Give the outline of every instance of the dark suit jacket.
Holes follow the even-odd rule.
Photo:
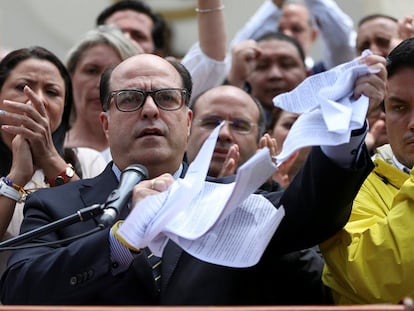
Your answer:
[[[366,176],[373,167],[367,152],[363,153],[354,169],[341,169],[321,153],[320,148],[314,148],[303,168],[286,191],[263,194],[276,205],[284,204],[286,214],[261,260],[255,267],[243,269],[231,268],[205,263],[187,254],[170,241],[163,254],[161,291],[159,295],[154,285],[150,268],[143,254],[138,254],[127,271],[113,277],[111,268],[118,263],[111,262],[108,239],[108,228],[61,247],[42,246],[15,251],[10,260],[8,268],[1,280],[1,299],[4,304],[138,304],[142,305],[165,304],[203,304],[210,305],[273,304],[278,301],[278,293],[269,281],[278,282],[277,269],[273,269],[280,255],[316,245],[343,227],[349,216],[353,199]],[[105,202],[109,194],[118,185],[109,165],[102,174],[93,179],[70,183],[63,186],[37,191],[30,196],[26,203],[22,232],[26,232],[71,214],[84,207]],[[41,241],[54,241],[94,229],[98,223],[94,220],[89,220],[41,237]]]

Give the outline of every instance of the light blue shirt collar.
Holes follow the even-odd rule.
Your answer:
[[[112,168],[112,170],[116,177],[119,183],[120,180],[120,177],[122,172],[120,170],[116,165],[117,164],[113,163]],[[183,170],[183,164],[181,163],[177,171],[173,174],[173,178],[176,180],[177,179],[180,177]]]

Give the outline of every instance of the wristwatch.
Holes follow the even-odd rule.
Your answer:
[[[63,171],[57,175],[54,179],[46,179],[46,181],[50,186],[51,187],[62,185],[70,181],[70,179],[74,176],[75,172],[73,166],[70,164],[68,164],[64,171]]]

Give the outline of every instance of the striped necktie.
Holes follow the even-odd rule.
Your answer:
[[[149,263],[152,268],[152,272],[155,283],[158,290],[159,291],[160,291],[161,279],[161,265],[162,261],[160,257],[155,256],[148,248],[145,248],[145,252]]]

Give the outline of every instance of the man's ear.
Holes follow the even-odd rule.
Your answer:
[[[100,119],[103,130],[107,139],[108,139],[108,135],[109,119],[109,113],[105,112],[101,112],[100,115]]]
[[[314,27],[312,29],[311,37],[313,44],[318,38],[319,34],[318,30]]]
[[[191,109],[188,109],[187,114],[187,124],[188,132],[188,136],[190,136],[191,130],[191,126],[193,115],[193,113]]]

